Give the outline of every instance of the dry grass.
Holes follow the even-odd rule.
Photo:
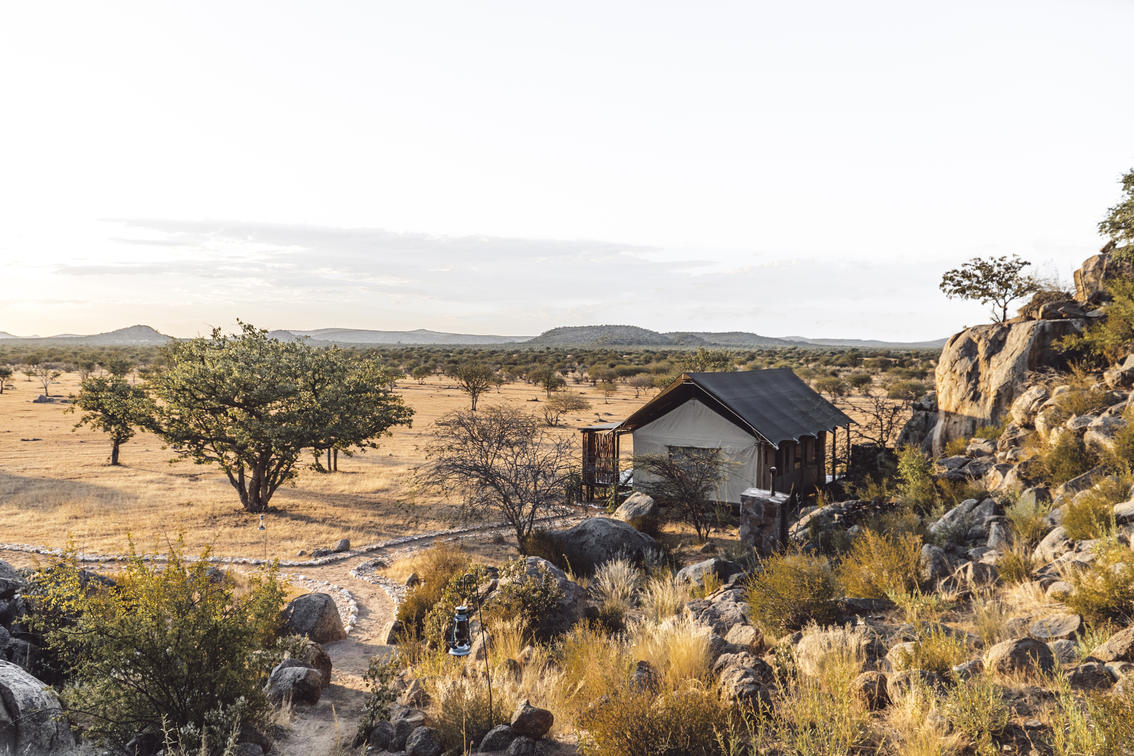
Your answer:
[[[456,509],[448,502],[415,497],[407,478],[412,469],[424,461],[422,449],[438,416],[467,407],[467,397],[444,379],[431,378],[422,386],[413,381],[399,382],[398,391],[415,411],[412,428],[398,428],[375,450],[349,458],[340,457],[340,473],[322,474],[304,468],[293,485],[281,488],[273,498],[265,532],[257,530],[258,517],[244,512],[221,470],[184,461],[170,462],[172,455],[154,435],[141,433],[122,448],[122,467],[107,466],[109,447],[104,435],[86,428],[71,432],[77,416],[64,413],[65,405],[31,403],[39,391],[30,383],[17,379],[14,390],[0,394],[0,516],[6,524],[2,540],[62,548],[70,537],[81,551],[117,552],[125,550],[130,533],[141,548],[152,550],[183,533],[186,550],[195,552],[210,544],[218,555],[293,557],[298,550],[330,546],[344,536],[359,545],[403,535],[452,527]],[[606,404],[596,401],[597,412],[569,415],[555,432],[575,436],[575,425],[624,417],[646,400],[633,398],[633,391],[621,390]],[[482,404],[511,404],[535,412],[543,405],[529,400],[544,399],[542,389],[515,382],[482,397]],[[52,395],[66,395],[77,391],[78,374],[65,374],[52,389]],[[589,387],[572,387],[598,400],[602,392]]]

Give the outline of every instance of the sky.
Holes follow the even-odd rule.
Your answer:
[[[1129,55],[1134,5],[1126,0],[934,2],[521,1],[441,2],[110,2],[0,4],[0,330],[19,335],[98,332],[143,322],[180,337],[245,320],[269,329],[360,328],[533,335],[554,326],[617,323],[663,330],[747,330],[765,335],[917,340],[938,338],[989,319],[987,307],[945,298],[937,289],[942,272],[976,256],[1018,254],[1068,285],[1074,268],[1102,244],[1096,224],[1120,197],[1119,178],[1134,165],[1134,56]]]

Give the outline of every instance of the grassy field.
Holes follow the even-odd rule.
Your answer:
[[[125,550],[131,535],[140,550],[163,550],[167,541],[181,537],[192,554],[209,545],[217,555],[293,557],[298,550],[330,546],[345,536],[355,545],[455,526],[452,504],[416,494],[409,479],[414,468],[425,460],[422,449],[438,416],[469,406],[467,397],[444,378],[430,378],[423,386],[412,380],[399,381],[398,390],[415,412],[412,428],[398,428],[375,449],[348,459],[340,455],[338,473],[322,474],[304,468],[295,482],[275,494],[264,532],[257,530],[258,518],[242,511],[236,493],[219,468],[178,461],[153,435],[141,433],[123,447],[120,467],[108,466],[109,444],[103,434],[84,428],[72,431],[77,415],[64,413],[68,405],[32,403],[42,387],[19,378],[13,390],[0,394],[0,522],[4,522],[0,541],[59,547],[71,542],[81,550],[104,552]],[[586,412],[565,416],[560,432],[578,439],[578,425],[623,418],[644,401],[624,386],[607,403],[598,389],[572,385],[568,390],[586,393],[593,407]],[[508,404],[539,412],[544,392],[530,384],[512,383],[481,397],[481,406]],[[50,390],[63,397],[77,390],[78,374],[67,373]]]

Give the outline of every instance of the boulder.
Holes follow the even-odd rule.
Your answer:
[[[987,548],[1002,552],[1006,551],[1011,547],[1012,541],[1012,531],[1007,521],[1002,518],[996,518],[989,523],[988,530],[988,534],[986,544]]]
[[[933,391],[913,403],[911,417],[905,424],[900,432],[896,448],[902,448],[906,446],[912,446],[920,448],[925,453],[931,452],[932,440],[932,433],[938,419],[936,397]]]
[[[1134,388],[1134,354],[1130,354],[1120,364],[1105,371],[1104,374],[1104,380],[1109,387],[1113,389],[1121,389],[1125,390]]]
[[[351,541],[347,538],[343,538],[338,541],[332,549],[332,552],[337,553],[341,553],[349,551],[351,547]]]
[[[1106,455],[1114,450],[1117,437],[1127,424],[1123,417],[1111,416],[1101,416],[1093,419],[1087,427],[1083,437],[1084,445],[1097,454]]]
[[[1134,277],[1134,263],[1127,260],[1116,259],[1106,250],[1085,260],[1074,273],[1075,299],[1086,307],[1096,307],[1109,299],[1106,290],[1109,282],[1114,279]]]
[[[944,550],[934,544],[924,544],[919,555],[919,579],[923,584],[932,585],[949,576],[952,572],[953,568]]]
[[[1106,641],[1094,649],[1090,656],[1103,662],[1116,662],[1121,661],[1134,662],[1134,624],[1114,634]]]
[[[868,708],[874,712],[885,708],[891,703],[887,690],[887,679],[884,673],[877,671],[866,671],[859,674],[851,683],[851,691],[865,702]]]
[[[907,694],[914,685],[918,684],[938,690],[945,689],[945,679],[936,672],[919,669],[912,669],[893,673],[887,676],[886,688],[888,696],[892,701],[900,698]]]
[[[417,729],[426,725],[426,718],[425,713],[418,709],[410,708],[397,711],[391,723],[393,727],[393,735],[388,744],[388,749],[395,752],[404,750],[407,741],[411,733]]]
[[[308,593],[294,599],[283,609],[283,623],[285,632],[305,636],[318,643],[333,642],[347,637],[337,608],[332,598],[326,593]]]
[[[1087,661],[1068,670],[1068,680],[1072,688],[1082,690],[1105,690],[1114,686],[1118,678],[1104,663],[1097,661]]]
[[[1078,658],[1078,645],[1073,641],[1065,639],[1052,641],[1048,644],[1058,664],[1073,664]]]
[[[330,678],[329,669],[325,675],[324,671],[313,665],[296,658],[286,658],[279,663],[274,669],[298,668],[303,669],[316,669],[319,673],[319,683],[321,689],[325,689],[330,683]]]
[[[512,731],[518,736],[524,736],[536,739],[542,738],[550,729],[554,721],[554,716],[549,710],[532,706],[526,698],[520,704],[512,716],[510,723]]]
[[[749,647],[758,649],[763,647],[763,639],[761,634],[755,627],[745,624],[736,624],[730,628],[724,637],[725,641],[732,645],[740,647]]]
[[[75,741],[63,717],[60,702],[52,689],[20,667],[0,660],[0,753],[13,756],[37,756],[41,754],[66,753],[75,747]]]
[[[504,590],[515,581],[541,581],[545,575],[550,577],[558,587],[559,596],[554,606],[544,614],[534,631],[542,639],[549,639],[567,631],[585,617],[587,593],[585,589],[568,578],[564,572],[554,565],[540,557],[526,557],[517,576],[502,578],[500,582],[500,589]],[[624,523],[618,523],[628,528]]]
[[[591,574],[603,563],[620,558],[625,558],[639,564],[656,557],[662,550],[654,539],[622,521],[604,517],[592,517],[567,530],[551,530],[544,533],[556,552],[564,558],[578,574]]]
[[[625,522],[640,531],[655,532],[658,524],[659,508],[653,498],[642,492],[634,492],[614,511],[613,518]]]
[[[1037,620],[1030,625],[1028,632],[1031,637],[1041,641],[1049,643],[1056,640],[1067,640],[1078,634],[1082,623],[1080,615],[1076,614],[1052,614]]]
[[[1113,508],[1116,523],[1119,527],[1134,524],[1134,499],[1116,504]]]
[[[711,573],[724,584],[730,577],[743,571],[740,565],[730,561],[714,557],[709,559],[684,567],[676,573],[675,580],[681,582],[692,585],[704,585],[705,578]]]
[[[273,669],[265,686],[265,690],[270,701],[277,703],[288,701],[294,704],[314,704],[319,701],[323,687],[322,673],[312,667],[301,665],[284,666],[293,660],[286,660]]]
[[[929,534],[936,538],[949,538],[954,534],[964,533],[970,525],[970,515],[972,511],[980,502],[976,499],[967,499],[952,508],[929,526]]]
[[[516,738],[516,734],[509,725],[502,724],[493,728],[484,736],[479,745],[479,751],[486,752],[492,752],[505,750],[511,743]]]
[[[1033,553],[1034,558],[1043,563],[1049,563],[1071,550],[1071,543],[1063,527],[1059,526],[1050,531],[1040,542],[1036,547]]]
[[[443,753],[444,749],[439,730],[425,726],[420,726],[411,731],[406,739],[404,748],[406,756],[439,756]]]
[[[985,652],[983,660],[986,669],[992,672],[1006,675],[1019,672],[1036,672],[1047,673],[1055,669],[1055,660],[1050,648],[1044,643],[1032,638],[1019,638],[1004,641],[995,645]]]
[[[755,660],[757,664],[750,666],[736,664],[726,666],[719,671],[718,690],[724,701],[733,701],[748,705],[756,705],[770,698],[771,667],[761,660]]]
[[[750,624],[747,605],[742,589],[730,589],[720,591],[709,598],[692,600],[685,605],[685,614],[696,624],[709,629],[714,633],[723,637],[727,635],[734,626],[740,624]]]
[[[509,745],[505,752],[505,756],[539,756],[540,752],[539,742],[531,738],[524,736],[517,736]]]
[[[1030,371],[1061,364],[1065,358],[1053,347],[1056,341],[1083,328],[1083,320],[1062,318],[1009,324],[990,324],[967,329],[953,336],[943,349],[936,368],[936,389],[938,417],[932,436],[932,447],[935,454],[940,454],[946,444],[954,438],[970,438],[979,426],[994,423],[1007,412],[1025,384],[1026,374]]]

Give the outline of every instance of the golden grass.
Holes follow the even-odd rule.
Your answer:
[[[71,432],[78,416],[65,413],[66,405],[31,403],[39,393],[34,384],[17,379],[14,390],[0,394],[0,516],[6,524],[0,540],[62,548],[70,538],[80,551],[122,552],[131,533],[140,549],[161,549],[181,534],[190,553],[212,545],[215,554],[293,558],[299,550],[330,546],[345,536],[356,546],[394,537],[452,527],[456,510],[452,503],[416,496],[408,482],[411,471],[425,460],[422,449],[438,416],[467,407],[467,397],[443,378],[430,378],[423,386],[411,380],[399,382],[398,391],[416,412],[412,428],[398,428],[375,449],[351,458],[340,456],[338,474],[321,474],[306,468],[311,458],[301,459],[303,469],[294,484],[280,488],[271,502],[274,510],[266,516],[267,531],[258,531],[258,517],[242,510],[235,492],[219,468],[180,461],[151,434],[141,433],[122,447],[122,467],[108,467],[109,446],[104,435],[86,428]],[[566,426],[552,431],[576,438],[575,426],[624,417],[645,402],[623,387],[604,405],[598,388],[571,386],[595,401],[595,411],[565,417]],[[482,405],[507,404],[537,413],[544,395],[540,388],[515,382],[482,397]],[[71,373],[52,386],[53,396],[77,392],[78,375]]]

